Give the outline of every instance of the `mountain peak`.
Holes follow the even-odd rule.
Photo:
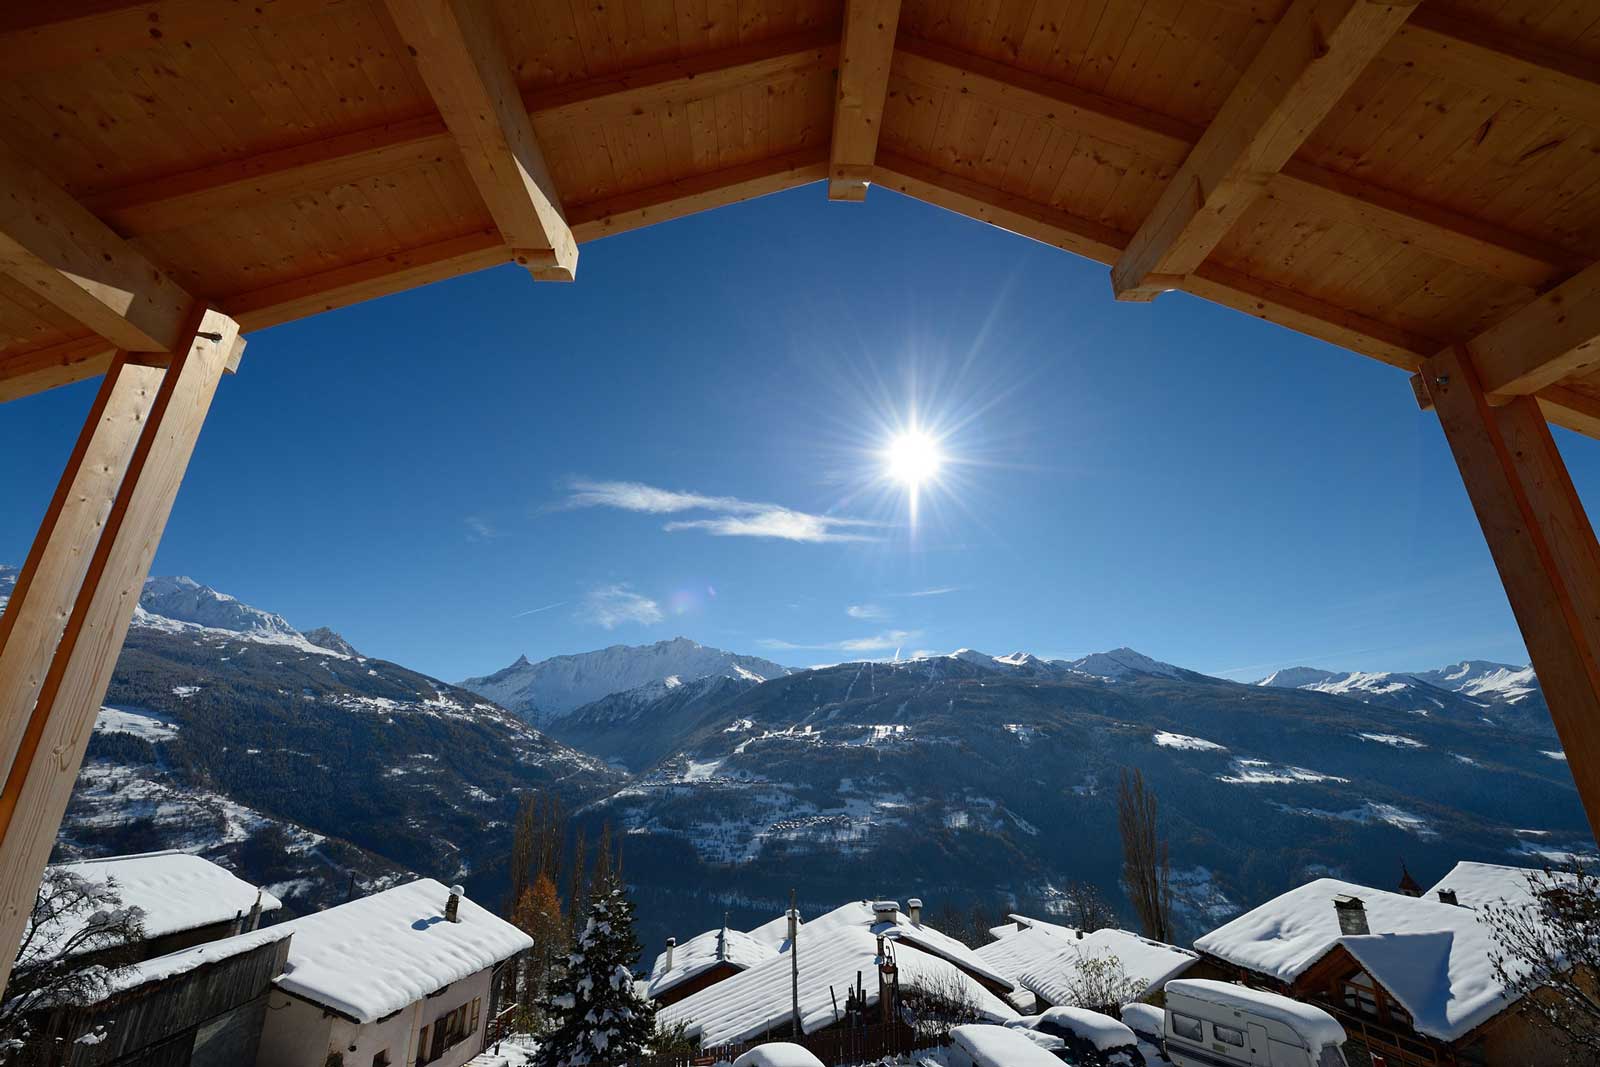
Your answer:
[[[1303,666],[1297,666],[1278,670],[1254,683],[1256,686],[1287,688],[1299,688],[1327,681],[1338,676],[1336,672]]]
[[[1119,679],[1138,674],[1177,678],[1181,676],[1181,669],[1171,664],[1156,660],[1125,645],[1106,652],[1093,653],[1074,661],[1066,661],[1065,666],[1078,672],[1108,679]]]
[[[328,627],[320,627],[306,632],[304,636],[311,644],[355,658],[360,658],[361,654],[345,639],[340,634]]]

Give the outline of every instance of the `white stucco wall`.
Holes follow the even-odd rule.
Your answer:
[[[415,1067],[419,1055],[418,1038],[421,1030],[476,998],[481,1000],[477,1030],[428,1067],[460,1067],[481,1050],[490,1010],[489,997],[493,969],[486,969],[449,986],[444,991],[409,1006],[394,1015],[370,1024],[357,1024],[304,1000],[276,990],[271,994],[256,1067],[325,1067],[330,1052],[342,1052],[345,1067],[371,1067],[375,1055],[387,1048],[392,1067]]]

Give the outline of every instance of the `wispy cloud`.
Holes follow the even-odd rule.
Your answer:
[[[888,613],[880,606],[873,604],[859,604],[846,607],[846,614],[852,618],[864,620],[882,620],[888,618]]]
[[[695,510],[717,513],[707,518],[674,520],[665,524],[665,531],[701,530],[716,536],[754,537],[816,543],[870,541],[878,538],[864,531],[880,525],[866,520],[802,512],[780,505],[748,501],[735,498],[664,489],[636,482],[601,482],[577,481],[564,505],[571,508],[602,507],[653,514],[673,514]]]
[[[953,586],[931,588],[913,591],[889,594],[890,596],[903,598],[940,596],[960,591],[961,587]]]
[[[520,618],[531,615],[540,613],[564,606],[569,602],[557,602],[515,613],[511,618]]]
[[[890,630],[872,636],[813,644],[792,642],[776,639],[763,639],[757,643],[773,650],[802,651],[833,651],[855,653],[891,651],[920,636],[920,631]]]
[[[489,520],[481,516],[470,515],[463,518],[463,522],[466,527],[466,536],[469,541],[478,542],[491,540],[500,536],[502,531]]]
[[[617,583],[592,589],[585,595],[578,608],[577,616],[580,620],[597,624],[609,630],[626,623],[649,624],[660,622],[664,616],[656,601],[635,592],[625,583]]]

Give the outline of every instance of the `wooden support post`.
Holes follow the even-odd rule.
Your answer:
[[[1592,830],[1600,836],[1600,547],[1535,398],[1523,395],[1498,408],[1489,404],[1468,353],[1454,345],[1425,362],[1418,387],[1432,402],[1458,465],[1541,684]]]
[[[829,174],[829,198],[837,201],[864,201],[875,160],[899,20],[900,0],[846,0],[835,100]]]
[[[135,366],[136,357],[120,357],[110,373],[48,514],[0,629],[0,692],[6,701],[7,768],[0,794],[0,946],[0,987],[7,981],[23,931],[138,598],[216,387],[236,347],[238,325],[219,312],[193,314],[185,333],[189,340],[164,368]],[[37,690],[37,698],[17,706],[15,690]],[[129,421],[141,423],[129,448]],[[33,673],[47,661],[42,677],[33,682]]]

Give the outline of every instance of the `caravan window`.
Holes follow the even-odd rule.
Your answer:
[[[1173,1012],[1171,1016],[1173,1032],[1179,1037],[1198,1042],[1203,1041],[1203,1028],[1201,1020]]]
[[[1230,1045],[1242,1048],[1245,1044],[1245,1035],[1243,1031],[1235,1028],[1213,1024],[1213,1031],[1216,1039]]]

